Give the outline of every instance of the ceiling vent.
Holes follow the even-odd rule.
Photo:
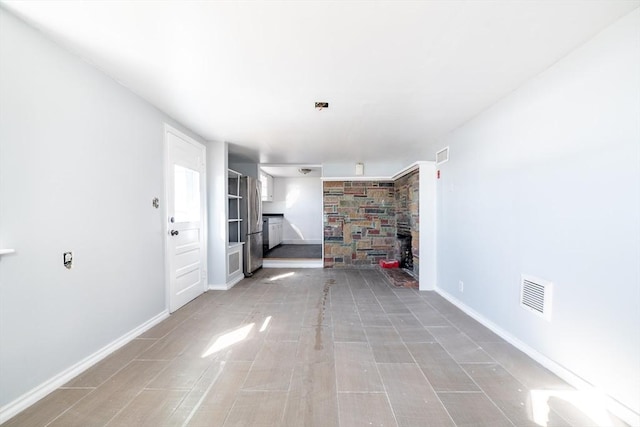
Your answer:
[[[439,165],[448,161],[449,159],[449,147],[445,147],[437,152],[436,155],[436,165]]]
[[[527,275],[522,274],[521,277],[520,302],[520,306],[526,310],[531,312],[549,321],[551,320],[551,306],[552,284],[551,282]]]

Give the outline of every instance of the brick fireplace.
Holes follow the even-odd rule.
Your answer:
[[[419,174],[416,170],[394,181],[325,181],[323,189],[325,267],[376,266],[381,259],[400,259],[401,253],[407,253],[412,257],[404,265],[417,276],[419,267]],[[401,240],[406,246],[400,246]]]
[[[401,267],[411,271],[417,278],[419,273],[419,171],[414,171],[398,179],[394,183],[394,187],[396,207],[396,222],[397,226],[396,230],[398,251],[397,254],[398,258],[401,262]]]

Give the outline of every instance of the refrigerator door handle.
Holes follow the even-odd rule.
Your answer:
[[[254,202],[254,210],[255,216],[253,219],[255,226],[256,231],[262,231],[262,209],[261,192],[260,181],[255,181],[255,191],[253,192]]]

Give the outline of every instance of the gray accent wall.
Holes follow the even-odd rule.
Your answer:
[[[0,246],[17,249],[15,254],[0,257],[0,407],[9,403],[165,311],[163,155],[163,122],[178,125],[152,106],[82,60],[59,47],[0,7]],[[63,254],[73,250],[74,266],[69,270],[63,266]],[[153,197],[160,197],[161,209],[152,208]]]
[[[440,165],[441,179],[437,181],[437,245],[438,289],[452,296],[523,343],[615,398],[637,414],[640,410],[640,36],[640,11],[636,9],[506,98],[442,140],[440,147],[450,146],[450,160]],[[519,283],[522,272],[554,283],[551,323],[519,308]],[[464,292],[459,292],[459,281],[464,281]]]

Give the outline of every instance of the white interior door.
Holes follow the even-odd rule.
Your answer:
[[[174,311],[204,292],[207,283],[206,266],[206,238],[205,221],[206,215],[205,180],[205,146],[195,141],[169,126],[165,126],[165,141],[167,149],[166,176],[167,202],[167,238],[166,252],[167,256],[168,296],[170,313]]]

